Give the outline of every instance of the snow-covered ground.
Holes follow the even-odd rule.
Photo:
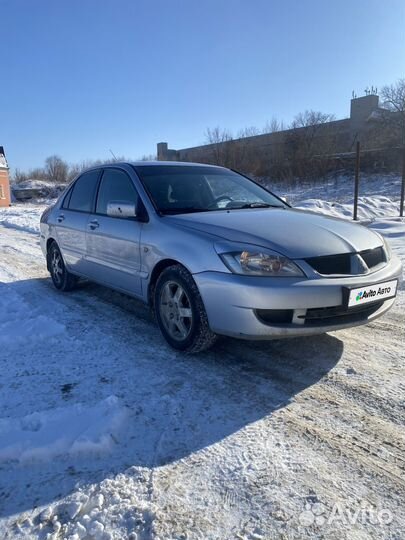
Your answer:
[[[342,203],[352,205],[354,189],[354,180],[353,176],[343,175],[332,175],[327,178],[317,181],[299,181],[288,183],[266,179],[263,180],[266,185],[281,195],[286,196],[295,206],[301,201],[312,199]],[[363,198],[373,197],[388,197],[393,201],[399,202],[401,187],[401,177],[397,174],[390,173],[388,174],[364,174],[360,175],[359,188],[359,196]],[[394,215],[398,215],[397,211]]]
[[[38,243],[39,217],[45,205],[19,204],[0,212],[0,539],[123,539],[246,539],[402,539],[405,535],[404,504],[405,498],[403,413],[405,342],[405,290],[400,290],[396,305],[387,315],[367,326],[310,338],[259,343],[223,339],[212,351],[193,357],[175,353],[165,345],[147,309],[137,301],[90,283],[69,294],[60,294],[52,288]],[[394,251],[405,261],[405,221],[394,217],[381,217],[383,196],[390,210],[397,204],[395,180],[392,194],[388,189],[366,195],[370,198],[360,217],[388,238]],[[321,193],[299,191],[293,196],[296,206],[343,216],[350,197],[339,185],[340,196],[323,198]]]

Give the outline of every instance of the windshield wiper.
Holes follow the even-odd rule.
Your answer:
[[[274,205],[267,203],[257,202],[253,202],[237,206],[233,206],[211,209],[213,208],[189,207],[165,208],[160,210],[161,214],[166,215],[184,214],[191,213],[206,212],[222,210],[223,211],[253,208],[285,208],[281,205]]]
[[[285,208],[281,205],[275,205],[267,203],[255,202],[251,202],[253,203],[247,203],[240,206],[234,206],[236,207],[231,206],[226,208],[228,210],[238,209],[257,208]]]

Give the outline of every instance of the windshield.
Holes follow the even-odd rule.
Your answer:
[[[282,208],[286,206],[281,200],[263,188],[246,178],[229,170],[217,167],[161,165],[151,166],[146,165],[134,167],[156,207],[163,214],[173,214],[225,210],[235,210],[245,208],[268,208],[273,207]]]

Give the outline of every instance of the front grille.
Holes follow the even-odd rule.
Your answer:
[[[324,275],[353,275],[365,273],[367,270],[371,270],[386,261],[385,253],[382,247],[366,250],[356,253],[350,253],[316,257],[308,258],[304,260],[318,273]],[[364,271],[361,271],[361,267],[355,260],[359,255],[364,263]]]
[[[367,265],[369,269],[371,269],[386,261],[385,253],[382,247],[378,247],[378,248],[367,250],[360,252],[360,254],[364,261]]]
[[[350,274],[351,266],[350,254],[342,254],[338,255],[326,256],[321,257],[317,257],[305,259],[306,261],[314,270],[323,275],[340,274]]]

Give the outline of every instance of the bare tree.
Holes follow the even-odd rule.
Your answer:
[[[231,132],[218,126],[214,128],[207,128],[205,135],[206,143],[212,146],[212,157],[211,161],[215,164],[225,166],[230,166],[232,159],[231,160],[233,138]]]
[[[37,180],[47,180],[48,178],[47,173],[44,168],[40,167],[35,168],[31,169],[28,172],[28,179]]]
[[[207,144],[218,144],[223,142],[230,141],[233,139],[231,132],[226,129],[223,129],[218,126],[214,128],[207,128],[205,134],[205,139]]]
[[[249,126],[251,127],[246,127],[238,131],[237,135],[237,139],[246,138],[256,136],[261,134],[259,129],[258,128],[254,126]]]
[[[384,86],[381,91],[381,97],[383,108],[384,108],[382,116],[384,124],[393,130],[391,134],[393,139],[398,138],[400,143],[405,144],[405,78],[398,80],[396,83]],[[384,110],[387,112],[384,114]]]
[[[68,172],[67,181],[70,182],[77,176],[85,169],[88,167],[93,165],[93,163],[82,162],[80,163],[70,164],[68,170]]]
[[[284,124],[283,121],[279,121],[274,115],[269,122],[268,120],[262,130],[262,134],[267,134],[282,131],[286,129]]]
[[[13,176],[12,174],[12,179],[13,183],[18,184],[26,181],[27,179],[28,181],[28,177],[27,173],[23,172],[19,169],[15,169]]]
[[[289,128],[293,130],[287,137],[287,147],[288,161],[291,167],[291,175],[297,177],[313,177],[325,175],[330,165],[331,156],[336,150],[336,134],[331,123],[335,118],[334,115],[311,110],[306,110],[295,117]]]
[[[394,84],[384,86],[381,91],[381,97],[384,107],[393,112],[397,112],[403,114],[405,113],[405,77],[404,79],[400,79]]]
[[[38,167],[36,168],[32,168],[25,172],[21,171],[20,169],[16,169],[12,177],[13,183],[20,184],[29,180],[48,180],[48,176],[44,168]]]
[[[310,110],[306,110],[305,112],[297,114],[292,122],[290,128],[294,129],[302,127],[309,128],[309,127],[314,128],[310,131],[316,132],[321,125],[335,120],[335,116],[332,114],[323,113],[319,111]]]
[[[45,171],[48,179],[54,182],[60,184],[68,182],[68,164],[62,160],[58,155],[54,155],[49,157],[45,161]]]
[[[156,161],[157,159],[157,155],[155,154],[147,154],[143,155],[142,156],[138,161]]]

